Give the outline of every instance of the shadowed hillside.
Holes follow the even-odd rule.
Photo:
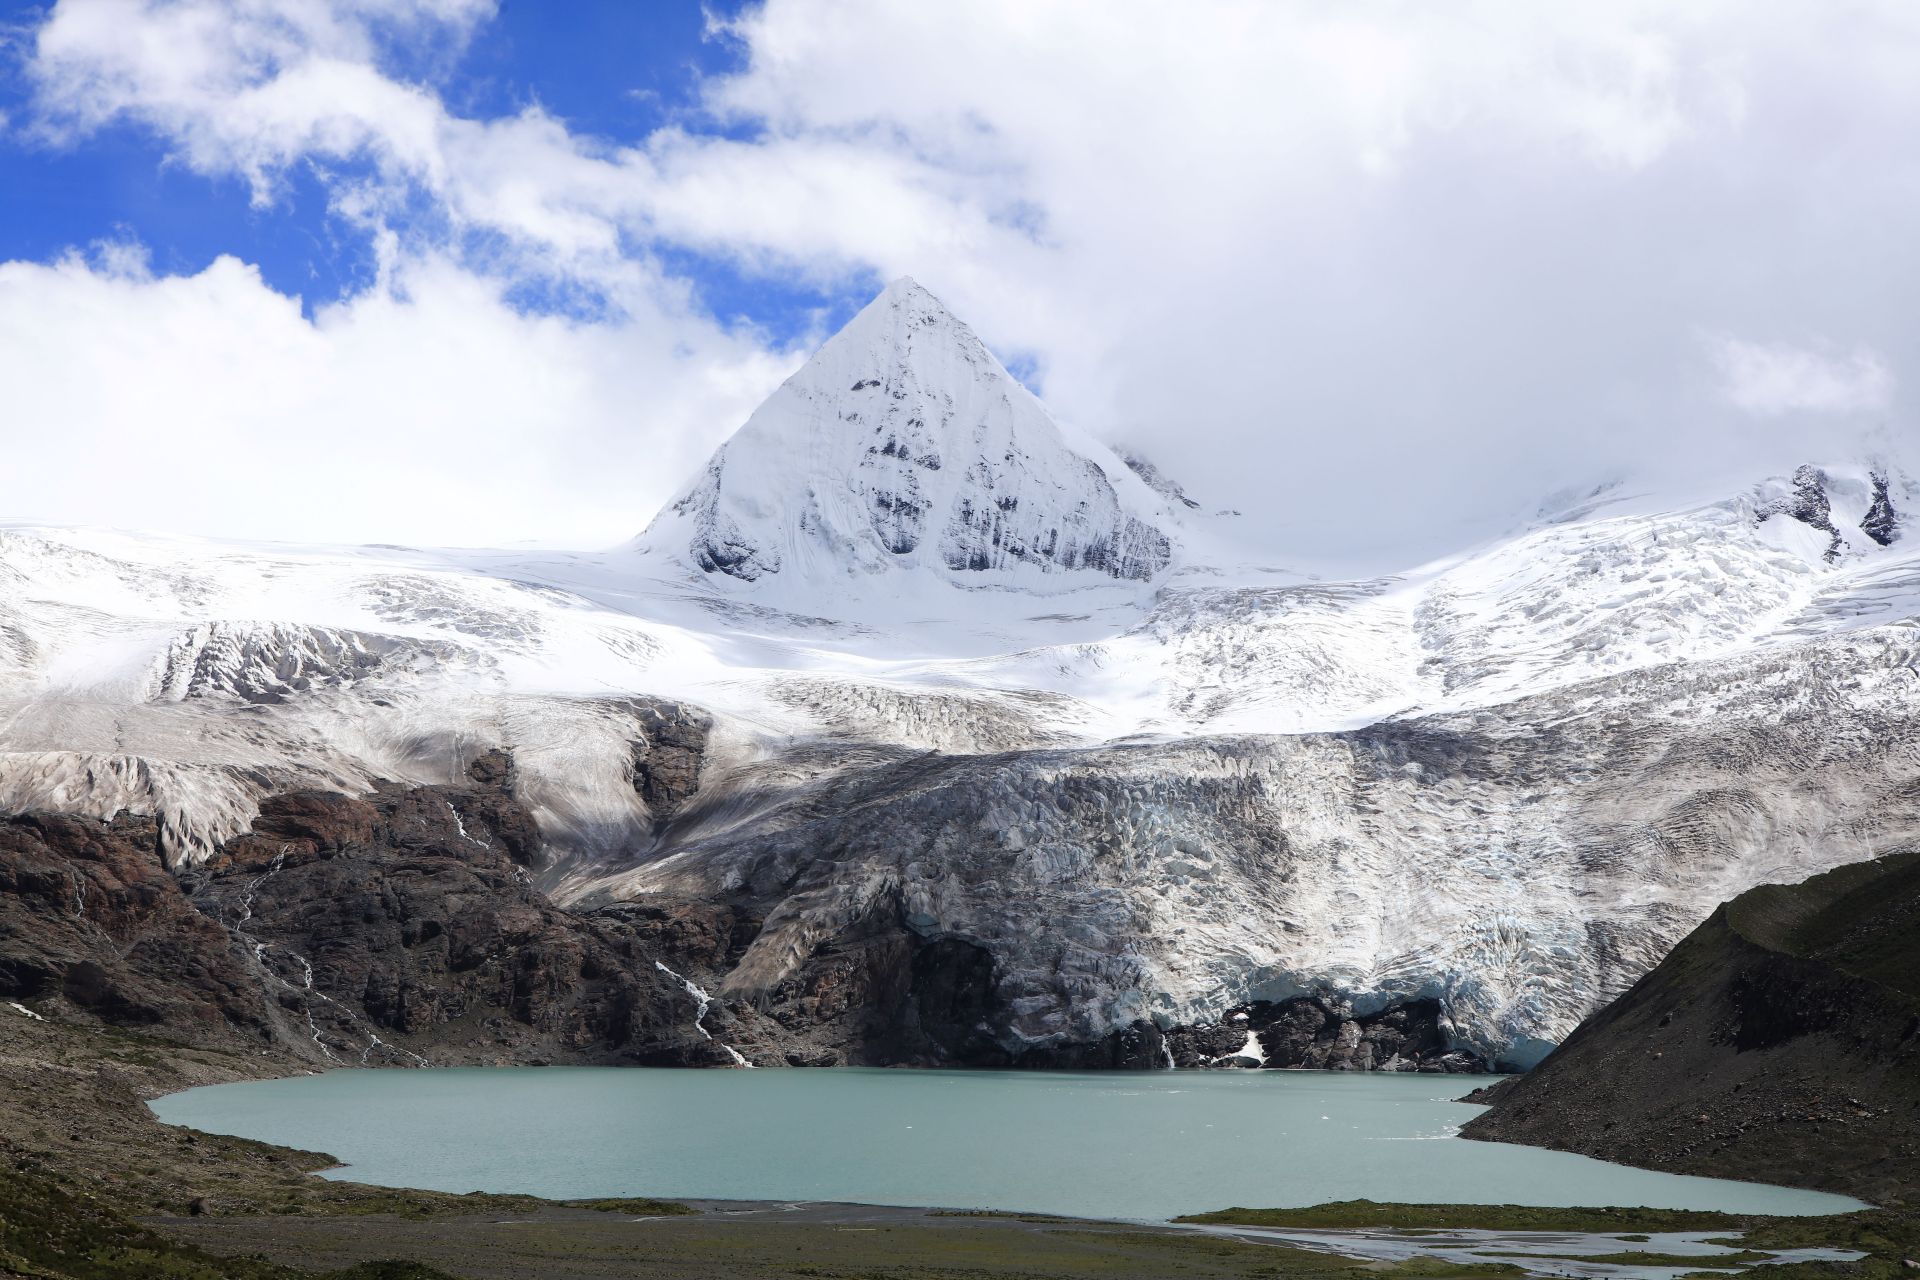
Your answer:
[[[1481,1092],[1494,1108],[1465,1127],[1467,1137],[1542,1145],[1678,1172],[1812,1186],[1881,1201],[1910,1198],[1920,1186],[1920,851],[1908,851],[1840,868],[1796,885],[1757,887],[1721,907],[1632,989],[1587,1021],[1533,1073]]]

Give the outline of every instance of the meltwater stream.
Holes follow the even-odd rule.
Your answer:
[[[355,1071],[199,1088],[154,1100],[152,1108],[164,1122],[332,1153],[347,1164],[330,1177],[447,1191],[519,1192],[557,1198],[641,1195],[1003,1209],[1110,1218],[1156,1219],[1230,1206],[1285,1207],[1359,1198],[1407,1202],[1634,1205],[1782,1214],[1832,1213],[1860,1207],[1844,1196],[1656,1173],[1550,1151],[1458,1139],[1455,1128],[1480,1110],[1454,1101],[1484,1081],[1468,1077],[1249,1071],[1111,1074],[835,1069],[733,1071],[597,1068],[475,1068]]]

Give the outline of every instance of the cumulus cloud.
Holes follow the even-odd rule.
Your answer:
[[[327,0],[186,0],[86,0],[57,4],[36,34],[29,72],[36,86],[43,128],[54,137],[77,137],[123,117],[145,123],[169,137],[182,158],[204,173],[238,170],[255,183],[257,199],[267,199],[270,174],[303,155],[371,149],[391,164],[427,171],[434,166],[438,102],[430,93],[383,76],[376,66],[382,37],[458,42],[493,9],[489,0],[405,0],[382,6]]]
[[[752,54],[746,70],[712,88],[716,109],[767,123],[751,168],[783,175],[802,148],[859,145],[878,189],[925,193],[967,174],[966,195],[905,239],[845,212],[863,202],[795,198],[765,231],[718,214],[713,225],[805,261],[873,259],[931,282],[1003,343],[1037,353],[1051,403],[1095,430],[1171,454],[1190,487],[1241,509],[1284,555],[1493,529],[1535,494],[1628,464],[1695,474],[1736,453],[1743,466],[1789,466],[1797,453],[1850,449],[1850,421],[1755,432],[1703,392],[1693,361],[1698,328],[1843,331],[1883,350],[1913,349],[1916,326],[1896,305],[1920,262],[1888,212],[1913,204],[1915,167],[1900,139],[1920,103],[1915,15],[1896,6],[1852,6],[1843,21],[1814,6],[1503,4],[1332,9],[1321,6],[1102,7],[991,5],[949,10],[773,1],[733,26]],[[699,158],[709,167],[749,163],[712,145]]]
[[[1827,343],[1815,348],[1784,343],[1754,343],[1721,334],[1712,341],[1712,356],[1721,376],[1723,396],[1738,408],[1755,415],[1772,416],[1794,413],[1854,414],[1881,412],[1890,407],[1894,379],[1882,356],[1871,350],[1835,351]]]
[[[669,492],[790,367],[790,361],[716,329],[691,309],[632,308],[620,322],[590,324],[520,313],[502,301],[497,286],[444,259],[420,258],[392,268],[385,286],[304,317],[298,301],[272,290],[251,266],[224,256],[193,276],[152,276],[134,247],[114,244],[88,258],[0,265],[0,371],[10,476],[32,478],[7,496],[7,517],[312,541],[371,540],[443,545],[496,545],[521,540],[603,546],[639,530],[658,495]]]
[[[743,53],[740,69],[706,82],[700,114],[641,138],[588,138],[542,110],[471,119],[395,69],[394,50],[460,46],[492,12],[481,0],[417,0],[398,6],[331,0],[61,0],[39,31],[30,66],[38,131],[74,146],[111,121],[139,123],[196,172],[240,175],[270,205],[288,168],[312,158],[358,163],[332,190],[337,209],[385,247],[381,284],[307,325],[265,327],[286,350],[316,347],[301,376],[364,380],[320,398],[383,421],[391,441],[446,441],[457,415],[420,403],[454,341],[497,356],[525,382],[460,401],[468,437],[505,450],[545,447],[501,406],[539,417],[543,382],[567,386],[565,439],[631,438],[658,463],[698,454],[791,359],[706,320],[654,256],[661,247],[726,257],[746,272],[837,288],[913,273],[1000,347],[1031,361],[1056,412],[1101,435],[1143,446],[1208,501],[1243,509],[1248,533],[1298,563],[1337,553],[1392,558],[1494,528],[1546,491],[1630,464],[1695,475],[1734,453],[1743,466],[1778,466],[1847,449],[1862,411],[1898,415],[1902,368],[1870,353],[1920,351],[1920,322],[1906,303],[1920,274],[1911,127],[1920,103],[1920,11],[1897,0],[1852,5],[1489,0],[1354,8],[1222,0],[1172,7],[1137,0],[906,6],[883,0],[771,0],[715,27]],[[68,264],[9,269],[49,293],[116,287],[135,313],[207,281],[139,281]],[[520,316],[500,300],[526,277],[563,278],[606,302],[604,323]],[[590,451],[562,448],[538,460],[556,538],[580,523],[555,495],[600,482]],[[1843,333],[1858,353],[1721,345],[1702,378],[1699,333]],[[149,377],[127,353],[77,359],[86,377]],[[635,526],[678,480],[647,475],[630,485]],[[185,440],[202,432],[181,389],[162,425]],[[388,325],[378,362],[348,340]],[[472,304],[473,337],[454,325],[455,296]],[[263,286],[224,283],[268,311]],[[452,503],[448,538],[473,536]],[[396,443],[429,467],[432,444]]]

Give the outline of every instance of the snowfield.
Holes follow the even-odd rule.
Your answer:
[[[262,796],[300,787],[364,791],[376,780],[451,783],[478,751],[505,747],[548,844],[545,884],[563,902],[664,892],[749,895],[768,904],[767,926],[714,996],[753,995],[882,903],[924,937],[961,937],[990,949],[1020,1044],[1094,1038],[1137,1017],[1187,1023],[1252,997],[1332,992],[1362,1008],[1416,995],[1440,996],[1461,1044],[1526,1064],[1646,969],[1719,902],[1763,880],[1791,879],[1920,840],[1920,490],[1894,460],[1822,464],[1702,501],[1610,488],[1543,515],[1505,540],[1385,578],[1333,583],[1269,570],[1230,547],[1230,520],[1200,514],[1169,479],[1055,423],[970,332],[915,284],[898,282],[773,396],[632,545],[592,555],[233,545],[97,530],[0,526],[0,810],[158,814],[170,860],[192,864],[252,822]],[[690,704],[713,718],[696,797],[663,826],[635,784],[649,698]]]

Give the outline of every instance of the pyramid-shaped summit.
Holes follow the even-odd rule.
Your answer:
[[[1070,442],[1040,403],[944,305],[910,278],[893,282],[780,387],[713,456],[688,488],[657,517],[638,541],[648,552],[682,557],[718,582],[825,586],[900,572],[938,575],[958,585],[1054,590],[1099,581],[1149,579],[1167,567],[1171,552],[1154,496],[1114,455],[1090,440]]]

